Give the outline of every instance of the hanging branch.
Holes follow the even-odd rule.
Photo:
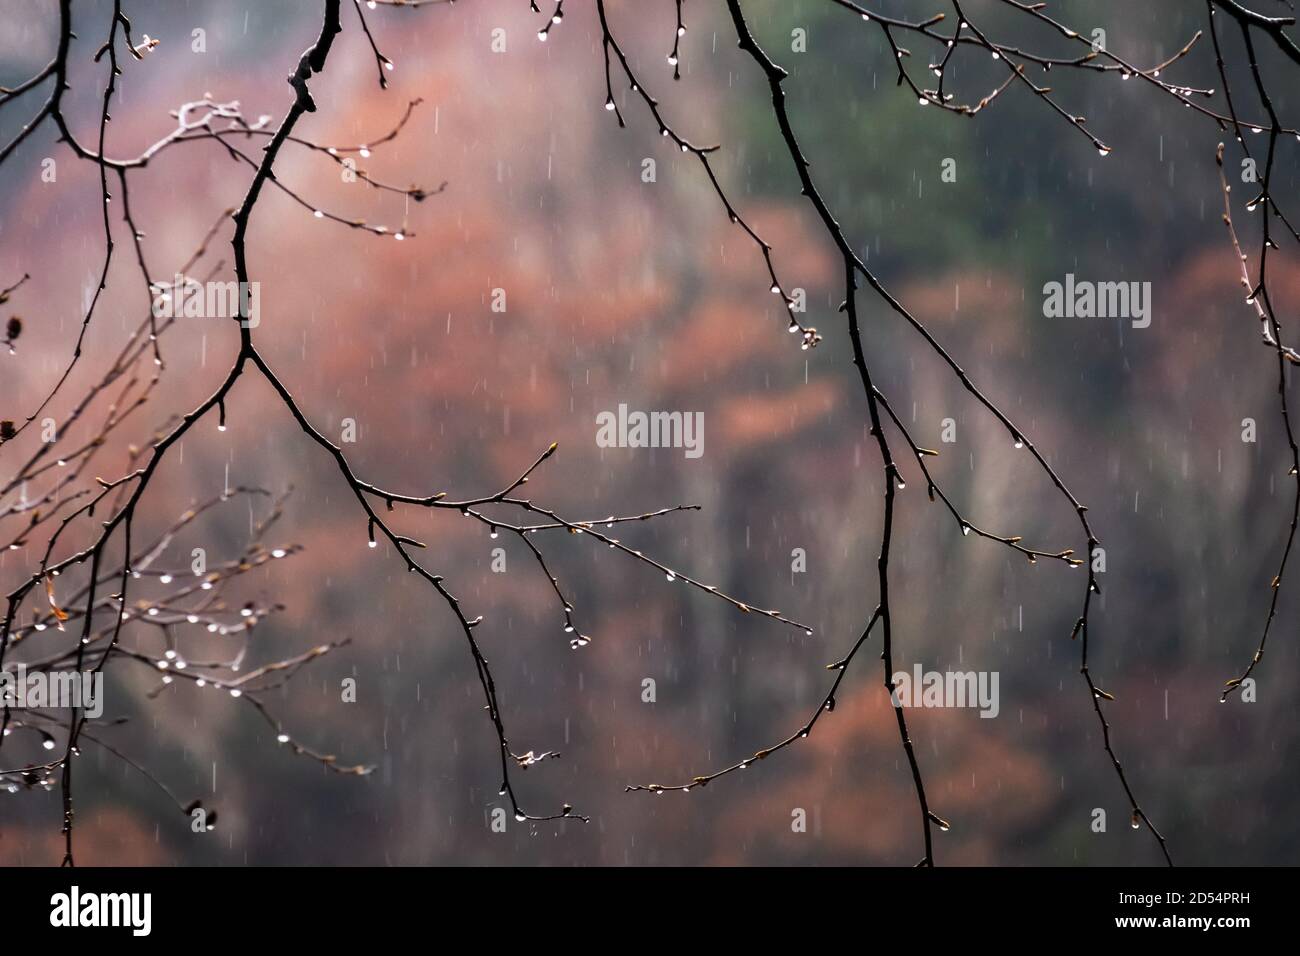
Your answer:
[[[133,470],[113,480],[96,479],[97,488],[57,499],[59,515],[48,513],[40,520],[54,522],[35,570],[10,592],[0,640],[0,667],[9,647],[80,620],[82,635],[75,648],[45,657],[44,667],[72,664],[80,671],[89,654],[98,654],[95,671],[118,659],[163,671],[159,692],[177,678],[220,689],[249,702],[295,753],[311,757],[341,773],[365,774],[367,766],[345,766],[289,737],[258,695],[287,681],[301,667],[347,642],[321,646],[237,678],[230,675],[243,660],[243,650],[231,661],[192,662],[181,657],[172,630],[182,623],[223,629],[218,604],[183,605],[195,590],[190,584],[165,601],[130,604],[128,588],[160,556],[175,529],[141,556],[133,556],[131,544],[136,512],[155,473],[172,448],[215,409],[220,430],[226,428],[226,401],[246,372],[266,380],[300,429],[333,460],[354,495],[372,547],[385,538],[410,572],[426,583],[453,615],[469,649],[499,745],[501,790],[519,821],[588,820],[567,803],[554,813],[534,814],[523,810],[510,773],[559,755],[557,751],[513,750],[505,727],[494,677],[477,630],[485,618],[468,613],[441,574],[418,562],[412,553],[425,545],[395,529],[374,502],[455,511],[478,520],[494,536],[500,528],[523,538],[562,604],[566,631],[576,634],[571,605],[531,535],[558,528],[597,541],[732,606],[811,633],[810,628],[774,610],[763,609],[680,572],[595,529],[596,521],[568,521],[550,508],[515,494],[558,449],[553,443],[516,480],[497,493],[449,501],[444,492],[416,496],[380,487],[358,478],[343,451],[313,426],[302,406],[255,346],[251,325],[239,315],[239,348],[217,389],[187,413],[173,417],[132,462]],[[324,70],[336,36],[342,31],[339,0],[325,0],[321,31],[288,78],[295,96],[284,118],[272,129],[269,117],[246,122],[237,104],[205,99],[183,105],[175,114],[178,127],[132,160],[107,159],[102,128],[97,152],[79,145],[68,130],[60,107],[71,28],[70,0],[61,0],[60,46],[50,73],[60,85],[33,122],[53,120],[78,158],[98,165],[104,189],[110,169],[117,175],[125,198],[129,173],[143,168],[162,151],[186,142],[212,141],[253,172],[243,202],[228,216],[234,224],[232,243],[235,277],[242,287],[251,280],[245,240],[264,186],[271,184],[316,216],[399,240],[415,234],[330,215],[281,182],[273,169],[283,145],[293,143],[341,162],[341,152],[369,156],[371,146],[325,147],[292,134],[300,117],[319,108],[308,82]],[[0,775],[34,786],[53,786],[57,770],[64,812],[65,864],[73,864],[73,765],[87,717],[74,707],[68,717],[64,755],[50,764],[17,768]],[[140,358],[139,342],[155,343],[171,323],[154,324],[152,312],[105,377],[75,409],[78,419],[102,392],[132,371]],[[94,543],[61,558],[55,553],[66,530],[85,523],[109,500],[109,517],[96,525]],[[78,476],[93,452],[124,418],[121,407],[138,383],[131,376],[96,438],[73,453]],[[161,628],[166,646],[162,656],[120,641],[127,624]],[[88,579],[64,610],[53,583],[66,573],[87,567]],[[17,618],[26,600],[39,585],[46,588],[50,609],[22,625]],[[105,47],[116,76],[115,45],[119,23],[129,47],[131,33],[118,1]],[[0,486],[11,492],[42,472],[36,465],[46,448]],[[120,531],[125,555],[119,570],[104,573],[105,553]],[[681,505],[626,517],[604,519],[606,524],[645,520],[698,507]],[[418,201],[443,190],[398,189],[362,176],[376,190],[399,192]],[[277,609],[248,605],[240,609],[245,628]],[[12,727],[48,734],[46,718],[25,716]],[[356,3],[363,30],[383,71],[390,68]],[[531,524],[482,512],[486,506],[544,519]],[[256,160],[235,144],[255,136],[266,140]],[[216,568],[197,588],[213,591],[230,569]],[[395,139],[408,120],[416,99],[394,129],[371,145]],[[153,292],[142,250],[137,244],[137,263]],[[26,131],[0,153],[0,164],[30,132]],[[40,408],[57,395],[71,370],[70,365]],[[123,202],[129,229],[139,235],[127,203]],[[591,638],[579,633],[570,645],[583,647]],[[26,513],[30,502],[24,500],[9,513]],[[562,4],[558,4],[550,24],[562,20]],[[245,558],[235,566],[240,571],[256,565]],[[270,554],[282,557],[292,552],[282,548]],[[113,79],[104,98],[106,115]],[[5,730],[13,718],[5,708]],[[394,0],[392,6],[421,6]],[[157,580],[178,578],[166,571]]]
[[[1240,675],[1227,681],[1219,699],[1222,703],[1250,677],[1263,657],[1265,647],[1277,610],[1283,582],[1300,523],[1300,453],[1287,396],[1289,365],[1300,364],[1300,353],[1285,344],[1268,285],[1269,251],[1278,248],[1272,237],[1272,223],[1275,216],[1284,224],[1295,238],[1300,238],[1278,210],[1271,189],[1279,136],[1284,130],[1260,72],[1251,29],[1261,29],[1286,52],[1296,49],[1281,29],[1282,22],[1260,18],[1234,3],[1216,3],[1208,9],[1212,26],[1216,8],[1225,10],[1237,20],[1247,54],[1254,87],[1261,104],[1269,118],[1268,141],[1258,196],[1246,203],[1247,210],[1263,209],[1258,270],[1253,281],[1231,217],[1230,189],[1223,171],[1224,144],[1220,143],[1215,153],[1224,204],[1223,216],[1240,269],[1246,304],[1252,307],[1260,323],[1262,342],[1274,351],[1277,364],[1279,407],[1285,437],[1289,448],[1291,465],[1288,475],[1295,480],[1290,524],[1276,573],[1270,583],[1271,594],[1267,614],[1258,646],[1252,658]],[[1223,76],[1223,65],[1216,34],[1215,45],[1219,69]],[[1234,115],[1234,128],[1243,147],[1247,149]]]
[[[878,569],[879,604],[845,659],[829,666],[839,672],[821,708],[802,728],[772,748],[759,751],[751,759],[760,759],[807,736],[823,709],[831,707],[845,669],[878,622],[881,626],[886,689],[894,700],[893,638],[888,573],[894,529],[894,495],[906,485],[881,425],[880,407],[884,407],[920,464],[931,498],[940,497],[965,534],[973,532],[1021,551],[1033,563],[1040,555],[1056,558],[1073,568],[1085,563],[1070,549],[1048,552],[1020,547],[1021,537],[986,532],[967,520],[934,481],[923,458],[935,453],[916,444],[872,381],[862,344],[856,302],[859,276],[895,314],[905,320],[952,372],[966,391],[1007,429],[1015,448],[1025,448],[1077,516],[1090,556],[1099,545],[1083,506],[1022,430],[974,385],[965,372],[916,317],[890,295],[856,252],[818,190],[790,120],[782,84],[788,75],[768,57],[751,34],[738,0],[726,0],[740,48],[758,65],[768,83],[774,118],[800,181],[802,195],[809,201],[843,261],[846,275],[844,304],[854,356],[867,402],[872,435],[877,440],[885,486],[884,519]],[[917,88],[901,63],[911,53],[896,44],[893,30],[911,31],[944,43],[948,50],[958,43],[977,43],[1008,63],[1013,80],[1020,80],[1089,139],[1104,155],[1111,150],[1082,126],[1083,118],[1069,114],[1050,97],[1050,91],[1029,81],[1016,58],[1023,57],[1048,69],[1055,64],[1107,70],[1106,65],[1089,66],[1091,56],[1069,61],[1029,54],[991,41],[965,17],[958,2],[953,4],[960,23],[951,38],[934,32],[943,14],[915,23],[880,17],[853,4],[834,0],[881,27],[899,65],[899,83],[910,86],[923,105],[936,104],[954,112],[975,115],[1007,87],[1004,83],[973,107],[951,104],[951,95]],[[1172,862],[1164,839],[1138,803],[1110,741],[1110,728],[1100,702],[1115,699],[1095,684],[1089,666],[1089,615],[1092,597],[1100,588],[1090,562],[1081,611],[1071,636],[1080,638],[1081,671],[1102,731],[1104,747],[1129,802],[1135,827],[1146,822],[1167,864]],[[648,106],[661,131],[689,153],[696,149],[663,121],[656,101],[633,76],[622,48],[611,32],[602,0],[597,0],[606,65],[607,110],[615,100],[609,78],[611,49],[636,92]],[[921,772],[901,706],[895,706],[900,738],[912,775],[921,819],[925,854],[919,865],[933,866],[932,825],[947,830],[949,825],[929,807]],[[750,764],[748,759],[716,773],[695,777],[691,784],[666,787],[657,784],[627,788],[631,790],[685,790]],[[698,153],[731,221],[739,219],[715,177],[706,157],[718,147]],[[739,221],[760,246],[776,292],[780,290],[772,263],[771,247]],[[1158,69],[1143,73],[1179,99],[1193,94],[1157,80]],[[1141,73],[1116,57],[1113,68],[1131,75]],[[949,57],[946,53],[941,65],[933,67],[941,79]],[[625,125],[620,111],[614,106],[620,125]],[[1173,60],[1190,50],[1191,42]]]

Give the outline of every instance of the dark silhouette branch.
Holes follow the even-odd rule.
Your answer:
[[[515,480],[498,493],[448,501],[445,494],[412,495],[385,489],[358,478],[342,450],[313,426],[299,402],[256,348],[250,323],[240,311],[238,350],[218,387],[189,412],[172,418],[126,474],[57,501],[57,507],[25,530],[55,519],[36,569],[9,594],[0,647],[0,667],[8,650],[53,627],[59,631],[79,619],[82,635],[74,650],[57,652],[34,664],[47,669],[71,665],[79,670],[97,653],[96,672],[116,658],[156,669],[164,674],[154,696],[177,679],[222,690],[251,704],[290,749],[341,773],[364,774],[368,766],[345,766],[289,736],[259,695],[288,681],[302,667],[347,642],[319,646],[236,677],[243,651],[234,660],[191,662],[179,655],[172,630],[182,624],[220,628],[220,605],[185,605],[198,592],[218,590],[221,582],[260,563],[248,558],[213,569],[199,585],[182,585],[169,599],[128,608],[130,582],[144,576],[174,534],[207,508],[194,509],[142,557],[131,551],[135,513],[161,462],[214,409],[224,430],[226,400],[247,372],[266,380],[300,429],[334,461],[366,521],[370,547],[385,538],[409,570],[429,586],[454,617],[470,651],[498,743],[502,778],[501,791],[519,821],[588,820],[567,803],[553,813],[532,814],[521,807],[510,773],[559,755],[554,751],[516,753],[504,725],[496,684],[477,629],[484,617],[471,617],[442,576],[418,561],[412,553],[425,545],[395,529],[376,506],[382,501],[390,513],[398,503],[459,512],[480,521],[494,537],[498,529],[511,531],[525,541],[564,607],[565,630],[576,634],[570,603],[531,535],[552,529],[587,536],[735,607],[811,633],[811,629],[773,610],[762,609],[674,569],[595,529],[597,521],[569,521],[553,510],[515,494],[557,450],[554,443]],[[343,162],[342,152],[368,156],[372,146],[326,147],[292,135],[299,118],[318,109],[309,81],[324,70],[336,36],[342,31],[339,0],[324,0],[321,31],[288,78],[295,96],[284,118],[272,131],[266,119],[246,123],[237,104],[205,99],[183,105],[176,113],[177,128],[132,160],[108,159],[103,127],[114,86],[118,26],[131,50],[130,26],[116,1],[108,41],[101,49],[111,64],[97,152],[86,149],[69,132],[61,108],[71,24],[69,0],[61,0],[61,45],[48,74],[57,76],[58,88],[33,122],[53,121],[77,158],[97,164],[103,188],[108,252],[112,253],[112,229],[106,213],[108,173],[116,175],[125,197],[129,172],[143,168],[163,150],[184,142],[212,141],[253,172],[243,202],[227,216],[235,223],[232,245],[235,278],[242,285],[252,281],[245,243],[254,212],[268,182],[317,216],[399,240],[415,234],[329,215],[280,182],[273,169],[283,145],[291,142]],[[152,311],[109,370],[74,409],[73,422],[83,417],[101,394],[125,377],[126,383],[95,438],[69,454],[78,475],[128,413],[146,400],[162,368],[155,344],[172,322],[155,323]],[[58,770],[64,812],[65,864],[73,863],[73,765],[87,717],[74,707],[69,715],[62,758],[4,773],[32,786],[46,786]],[[93,543],[65,557],[55,557],[62,536],[111,499],[110,516],[99,524]],[[128,622],[161,630],[165,645],[162,657],[120,641]],[[87,580],[64,611],[53,584],[66,572],[88,567]],[[26,624],[18,622],[19,610],[35,588],[45,586],[51,610]],[[136,366],[147,346],[154,346],[158,369],[133,404],[123,408],[140,384]],[[40,460],[49,447],[37,452],[4,486],[7,492],[46,471]],[[396,192],[419,201],[442,190],[391,187],[358,174],[376,190]],[[120,569],[103,573],[106,551],[120,531],[124,551]],[[606,518],[605,525],[650,519],[697,506],[681,505],[631,516]],[[137,264],[153,292],[133,215],[125,202],[124,216],[136,240]],[[26,714],[16,722],[6,705],[3,729],[23,729],[47,722]],[[249,605],[239,610],[246,628],[275,609]],[[234,143],[254,137],[267,139],[256,161]],[[481,511],[488,505],[535,518],[530,524]],[[392,66],[379,52],[358,3],[360,19],[382,71]],[[72,361],[38,411],[60,391],[80,353],[79,344]],[[394,129],[371,145],[392,141],[405,126],[416,99]],[[31,131],[26,131],[0,154],[1,163]],[[32,506],[25,500],[6,513],[25,514]],[[211,232],[189,264],[194,265],[214,236]],[[578,634],[570,645],[585,646],[590,636]],[[94,310],[93,302],[80,329],[83,337]],[[270,556],[287,557],[293,549],[279,548]],[[171,572],[159,572],[158,581],[177,579]],[[563,19],[560,3],[549,23]],[[420,7],[415,1],[384,5]]]
[[[1100,543],[1091,528],[1084,507],[1021,429],[973,384],[965,372],[916,317],[890,295],[853,248],[817,188],[789,117],[782,84],[787,74],[769,58],[754,38],[737,0],[728,0],[727,7],[741,48],[757,63],[768,84],[774,117],[801,184],[801,192],[814,209],[845,264],[846,280],[843,307],[868,409],[872,434],[877,441],[885,483],[885,510],[878,570],[879,606],[842,664],[834,686],[843,678],[843,666],[850,660],[877,622],[881,624],[886,687],[893,698],[893,634],[888,592],[888,569],[894,529],[894,495],[906,485],[885,436],[879,411],[883,404],[919,462],[932,499],[938,494],[965,533],[975,530],[937,486],[924,462],[926,452],[911,439],[872,380],[862,344],[856,305],[857,281],[860,276],[877,296],[910,325],[950,369],[965,390],[1006,428],[1015,447],[1026,449],[1077,515],[1090,556]],[[1105,64],[1092,65],[1090,55],[1075,61],[1054,60],[995,43],[965,17],[958,2],[953,4],[960,23],[951,38],[934,31],[943,14],[916,23],[881,17],[845,0],[834,1],[881,27],[898,63],[900,84],[909,84],[923,105],[936,104],[955,112],[974,115],[1007,87],[1003,84],[974,107],[952,105],[947,94],[919,89],[911,81],[901,61],[911,53],[896,44],[894,30],[910,31],[945,44],[975,43],[1007,62],[1013,78],[1023,82],[1106,154],[1110,149],[1083,126],[1083,118],[1067,113],[1048,95],[1050,91],[1029,81],[1016,58],[1025,58],[1049,70],[1052,65],[1078,66],[1107,71]],[[741,224],[761,248],[776,293],[781,291],[772,262],[772,248],[744,225],[713,173],[707,157],[719,147],[696,147],[666,123],[654,98],[636,78],[610,28],[602,0],[597,0],[606,65],[607,105],[625,125],[612,90],[609,52],[613,51],[634,92],[644,101],[664,136],[699,157],[731,220]],[[1166,862],[1171,862],[1165,841],[1138,803],[1113,748],[1101,701],[1114,699],[1094,683],[1089,667],[1089,614],[1092,596],[1100,587],[1090,562],[1081,612],[1071,637],[1080,637],[1080,667],[1103,733],[1103,745],[1129,802],[1135,824],[1146,822]],[[901,706],[895,706],[900,738],[911,769],[922,821],[925,853],[920,865],[933,865],[932,825],[949,828],[928,806],[923,780]],[[1072,568],[1084,564],[1070,548],[1052,553],[1020,548],[1020,536],[1003,536],[981,531],[977,536],[996,540],[1024,553],[1031,562],[1041,555],[1058,558]],[[1113,56],[1115,70],[1148,76],[1164,90],[1184,100],[1193,93],[1155,79],[1158,69],[1142,73]],[[758,753],[764,756],[805,737],[811,722],[775,747]],[[693,786],[749,764],[745,760],[716,774],[694,777]],[[629,790],[688,790],[692,785],[668,787],[652,785]],[[1190,43],[1173,60],[1190,50]],[[942,79],[943,66],[935,67]]]

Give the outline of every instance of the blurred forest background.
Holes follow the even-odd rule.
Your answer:
[[[178,682],[153,700],[158,674],[125,664],[110,677],[107,716],[132,718],[104,734],[175,790],[220,810],[219,828],[199,835],[145,778],[96,747],[78,761],[78,862],[218,864],[907,864],[921,856],[914,795],[873,645],[856,660],[835,708],[806,742],[691,794],[624,794],[627,784],[681,783],[771,745],[804,723],[875,603],[881,475],[838,306],[839,265],[797,186],[755,64],[739,52],[723,5],[688,1],[680,83],[671,81],[673,3],[611,2],[613,26],[669,120],[695,142],[721,142],[716,164],[732,197],[774,247],[783,280],[805,289],[822,345],[800,352],[754,247],[726,218],[695,159],[674,152],[639,102],[618,92],[629,129],[606,111],[599,28],[590,4],[571,2],[545,44],[524,0],[368,13],[380,47],[397,65],[384,92],[352,6],[299,134],[323,144],[365,144],[394,126],[410,99],[423,98],[401,136],[359,164],[381,180],[448,188],[420,204],[341,181],[336,164],[302,149],[282,152],[277,175],[319,207],[413,233],[402,243],[316,219],[274,190],[264,194],[250,225],[249,262],[264,297],[256,342],[319,428],[336,438],[344,417],[360,425],[349,456],[362,478],[413,493],[490,494],[557,440],[560,452],[529,482],[530,496],[580,519],[699,503],[704,509],[625,528],[620,538],[684,572],[814,626],[813,637],[732,610],[579,536],[539,539],[594,643],[572,652],[552,592],[524,547],[453,514],[404,513],[395,526],[431,544],[426,557],[482,624],[514,749],[564,753],[515,776],[521,802],[540,812],[569,802],[593,820],[488,829],[499,783],[496,744],[464,641],[442,603],[385,546],[367,549],[365,521],[329,460],[307,441],[263,381],[246,377],[228,404],[228,431],[203,422],[147,492],[144,527],[158,528],[229,483],[296,489],[271,540],[305,547],[237,585],[287,607],[256,630],[249,666],[347,635],[354,643],[305,670],[269,702],[300,740],[378,769],[368,778],[339,777],[278,747],[272,730],[240,702]],[[1115,151],[1107,158],[1027,91],[1013,87],[973,121],[916,105],[877,30],[827,1],[746,3],[757,36],[786,70],[792,115],[824,194],[871,266],[1039,446],[1085,504],[1108,555],[1091,647],[1121,761],[1178,863],[1296,863],[1298,580],[1285,592],[1254,704],[1217,698],[1257,646],[1290,509],[1273,353],[1261,347],[1224,231],[1214,153],[1222,132],[1145,83],[1053,70],[1050,85]],[[1156,864],[1151,836],[1133,830],[1077,666],[1078,573],[960,533],[905,460],[894,562],[897,667],[1000,671],[1001,714],[917,709],[907,714],[934,809],[954,824],[935,844],[941,864]],[[28,325],[15,355],[0,356],[0,414],[21,419],[65,364],[104,252],[97,168],[75,160],[47,128],[24,145],[0,177],[0,286],[32,273],[9,307]],[[285,77],[320,30],[319,2],[135,2],[125,5],[136,31],[162,40],[142,62],[125,59],[107,152],[131,157],[174,127],[167,110],[208,93],[279,121],[292,99]],[[976,522],[1043,547],[1084,549],[1069,507],[902,322],[869,294],[861,298],[869,361],[920,444],[941,449],[934,474]],[[250,175],[212,142],[173,148],[134,181],[131,198],[155,272],[170,278],[221,211],[240,202]],[[1199,3],[1054,2],[1054,14],[1144,68],[1169,56],[1206,24]],[[229,323],[192,319],[166,338],[164,388],[134,425],[133,442],[217,385],[238,345]],[[705,454],[597,448],[594,416],[618,406],[704,412]],[[1152,282],[1154,321],[1043,318],[1041,286],[1069,272],[1084,280]],[[0,794],[0,863],[52,864],[61,856],[59,792]],[[58,17],[53,1],[0,1],[0,84],[19,82],[50,59]],[[143,316],[143,290],[121,225],[118,251],[79,382]],[[77,3],[70,113],[93,142],[105,71],[89,59],[106,34],[111,3]],[[220,509],[176,547],[234,552],[251,522],[244,501]],[[968,9],[998,39],[1061,54],[1061,41],[987,1]],[[948,76],[972,100],[1002,76],[981,51],[965,50]],[[1219,87],[1207,35],[1171,72],[1187,85]],[[1283,249],[1272,281],[1287,318],[1300,291],[1293,250]],[[1297,143],[1283,143],[1275,190],[1295,195]],[[12,588],[34,556],[0,555],[0,584]],[[883,2],[882,12],[921,18],[944,4]],[[1234,85],[1242,115],[1261,115],[1244,71]],[[0,142],[31,114],[25,105],[0,115]],[[124,446],[97,464],[105,477],[127,467]],[[1287,116],[1296,85],[1276,82],[1273,93]],[[358,702],[339,703],[339,681],[357,678]],[[919,83],[929,51],[908,37]],[[942,419],[957,421],[957,444],[938,443]],[[807,29],[808,52],[790,52],[792,28]],[[806,549],[808,572],[791,573],[791,549]],[[507,573],[490,571],[495,546],[508,549]],[[491,289],[507,290],[508,312],[490,311]],[[792,809],[808,811],[808,833],[791,832]],[[58,159],[57,183],[40,180],[45,156]],[[657,182],[641,182],[642,158],[658,160]],[[1108,832],[1089,829],[1095,807],[1109,811]],[[1258,443],[1240,440],[1245,417],[1258,421]],[[490,51],[493,28],[507,30],[507,52]],[[657,681],[657,703],[641,702],[642,679]],[[193,28],[206,29],[207,53],[191,52]],[[956,183],[940,181],[943,159],[956,159]],[[1244,66],[1235,28],[1226,49]]]

